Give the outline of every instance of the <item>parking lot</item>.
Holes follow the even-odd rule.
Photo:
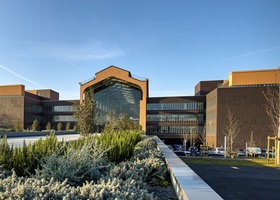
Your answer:
[[[275,168],[263,167],[236,166],[224,165],[198,164],[188,164],[192,169],[194,171],[212,188],[224,199],[233,200],[243,200],[247,199],[262,200],[266,199],[273,200],[280,200],[280,192],[279,188],[280,180],[280,169]]]

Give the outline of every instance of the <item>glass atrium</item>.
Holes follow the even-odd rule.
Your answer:
[[[93,96],[99,114],[98,121],[98,125],[103,125],[106,121],[106,117],[108,113],[112,113],[116,116],[118,116],[122,113],[125,113],[129,119],[135,120],[139,120],[140,116],[140,101],[142,98],[142,94],[141,90],[133,86],[118,80],[112,80],[105,85],[94,90],[94,94]]]

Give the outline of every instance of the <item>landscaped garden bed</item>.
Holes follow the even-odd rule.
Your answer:
[[[52,134],[44,140],[41,139],[32,144],[25,144],[21,147],[17,147],[9,146],[6,138],[1,139],[0,146],[0,162],[1,166],[0,193],[0,199],[134,199],[176,199],[175,193],[170,185],[169,178],[169,174],[161,152],[157,150],[155,141],[151,138],[145,137],[138,131],[119,131],[117,132],[105,132],[98,136],[86,136],[70,143],[62,142],[58,142],[54,134]]]

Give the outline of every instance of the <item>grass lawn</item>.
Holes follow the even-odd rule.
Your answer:
[[[277,166],[276,167],[274,158],[270,158],[269,163],[268,165],[267,160],[266,158],[232,158],[234,159],[228,158],[218,158],[198,157],[184,157],[186,158],[181,158],[186,164],[190,163],[199,164],[204,164],[223,165],[243,166],[266,167],[275,167],[280,168],[280,166]]]

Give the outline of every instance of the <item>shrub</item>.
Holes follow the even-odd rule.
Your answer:
[[[78,147],[73,145],[66,148],[66,153],[64,149],[59,149],[55,151],[51,155],[47,156],[42,160],[41,165],[42,168],[40,170],[36,170],[36,176],[42,178],[49,180],[52,178],[57,181],[63,181],[67,178],[67,182],[71,185],[79,185],[87,180],[89,181],[93,180],[95,181],[99,180],[106,170],[109,166],[105,155],[107,150],[100,145],[95,142],[91,141],[86,143],[82,146]]]
[[[14,171],[11,176],[7,176],[7,172],[2,172],[0,176],[1,176],[0,183],[0,199],[39,199],[67,199],[77,199],[75,193],[75,189],[68,185],[67,186],[67,181],[61,182],[56,182],[52,179],[48,181],[44,179],[18,177]]]
[[[115,178],[126,181],[126,180],[131,179],[135,180],[139,187],[143,187],[147,183],[153,185],[168,186],[169,184],[167,180],[168,170],[163,159],[161,152],[156,149],[156,145],[155,141],[150,138],[146,138],[146,139],[142,141],[137,144],[137,149],[134,153],[133,157],[128,161],[122,162],[112,167],[107,177],[108,178],[114,177]]]
[[[90,199],[149,199],[154,199],[153,195],[147,191],[147,184],[158,185],[164,185],[166,182],[167,169],[160,153],[155,147],[155,141],[150,138],[147,138],[137,144],[130,160],[123,161],[117,164],[107,162],[106,157],[106,152],[110,151],[104,147],[96,137],[86,137],[70,143],[67,147],[65,142],[63,145],[58,145],[53,134],[47,140],[46,144],[49,144],[50,148],[45,148],[44,142],[40,140],[36,145],[23,145],[25,147],[12,152],[18,156],[17,164],[18,162],[26,163],[22,159],[24,156],[28,158],[29,152],[35,152],[36,148],[41,149],[45,155],[40,163],[42,169],[37,169],[37,173],[31,177],[18,177],[15,172],[11,173],[0,170],[0,199],[79,199],[83,200]],[[0,147],[8,153],[5,142],[1,141]],[[21,164],[21,168],[26,168],[25,164]],[[147,150],[147,154],[142,152]]]
[[[22,147],[18,146],[17,147],[9,146],[7,140],[6,136],[0,140],[0,163],[6,170],[10,170],[14,169],[15,173],[20,176],[24,176],[30,173],[34,173],[39,166],[40,162],[44,157],[49,155],[57,149],[59,145],[59,143],[53,131],[51,134],[44,139],[40,138],[40,139],[31,144],[26,145],[25,140]]]
[[[130,159],[133,154],[134,149],[136,144],[142,139],[142,136],[140,131],[136,131],[126,130],[115,132],[111,130],[110,131],[104,132],[98,137],[95,138],[101,143],[103,147],[111,149],[108,152],[108,159],[112,162],[119,162]]]
[[[57,130],[60,131],[62,130],[63,126],[63,125],[60,121],[57,125]]]
[[[39,122],[36,118],[33,122],[32,127],[32,131],[37,131],[39,127]]]
[[[80,198],[83,199],[95,199],[99,200],[108,199],[117,199],[136,200],[134,199],[141,200],[150,200],[154,199],[152,194],[149,194],[147,190],[140,187],[138,185],[135,180],[131,179],[123,180],[115,178],[113,178],[108,180],[104,180],[102,179],[98,184],[88,183],[88,182],[81,187],[77,187],[77,194],[78,192]]]
[[[49,121],[45,127],[46,130],[51,130],[52,126],[51,128],[51,123]]]
[[[125,199],[150,200],[154,199],[152,194],[149,194],[147,190],[142,188],[138,187],[134,180],[129,179],[129,180],[124,181],[116,178],[108,180],[101,180],[97,185],[92,182],[87,182],[81,186],[76,188],[71,186],[67,184],[67,179],[62,182],[55,181],[52,177],[49,181],[44,179],[29,178],[19,177],[13,172],[11,176],[8,172],[2,172],[0,175],[0,199],[38,199],[75,200],[82,199],[80,200],[93,199],[99,200],[106,199]]]
[[[69,131],[71,129],[71,125],[70,122],[67,122],[66,126],[66,130]]]

